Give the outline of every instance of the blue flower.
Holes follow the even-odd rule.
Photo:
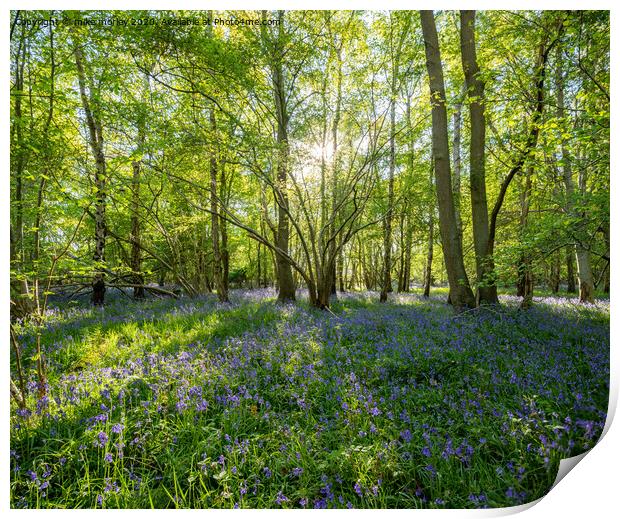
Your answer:
[[[288,501],[288,498],[281,492],[283,491],[279,491],[276,497],[276,501],[275,499],[276,504],[280,505],[283,503]]]

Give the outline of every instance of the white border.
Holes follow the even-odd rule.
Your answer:
[[[0,22],[4,28],[0,35],[3,52],[2,66],[3,80],[0,84],[3,102],[1,107],[4,124],[0,125],[4,147],[0,196],[0,244],[9,243],[9,127],[6,123],[9,119],[9,9],[148,9],[254,9],[258,8],[307,9],[456,9],[464,7],[482,9],[527,9],[534,6],[538,9],[611,9],[611,68],[612,72],[611,95],[614,100],[618,95],[617,68],[618,37],[615,25],[616,17],[611,1],[591,0],[585,4],[576,2],[541,0],[534,4],[504,0],[468,2],[444,1],[429,2],[393,0],[371,1],[315,0],[311,2],[301,0],[275,1],[238,0],[218,1],[178,0],[174,2],[137,0],[130,3],[125,0],[113,0],[94,2],[27,0],[23,1],[9,0],[7,5],[0,13]],[[576,470],[572,470],[544,497],[535,504],[505,509],[483,510],[389,510],[324,511],[319,513],[334,516],[369,516],[384,512],[395,517],[427,516],[458,517],[497,517],[522,511],[523,517],[536,518],[569,517],[573,516],[603,518],[615,516],[619,510],[617,497],[619,479],[615,464],[620,458],[620,427],[612,419],[617,404],[619,364],[617,347],[618,327],[616,321],[611,319],[611,386],[607,430],[597,446],[585,455]],[[134,510],[95,511],[77,510],[9,510],[9,425],[8,386],[9,376],[8,317],[9,255],[6,246],[0,250],[4,275],[5,295],[0,298],[1,334],[5,341],[0,354],[0,378],[3,382],[0,400],[0,413],[2,417],[0,453],[0,511],[22,517],[44,514],[58,517],[58,514],[87,514],[136,514]],[[275,515],[288,517],[311,513],[307,511],[256,510],[252,511],[208,510],[209,517],[252,516],[267,518]],[[619,184],[611,174],[611,236],[612,250],[616,250],[614,244],[620,243],[617,226],[618,214],[614,193]],[[615,171],[618,163],[614,150],[617,146],[615,116],[617,111],[611,106],[611,172]],[[614,295],[618,289],[617,270],[611,269],[611,291]],[[183,510],[176,513],[196,515],[206,513],[200,510]],[[157,510],[150,513],[162,517],[170,511]],[[615,313],[612,297],[611,314]]]

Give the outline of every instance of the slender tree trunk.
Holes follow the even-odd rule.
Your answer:
[[[434,203],[429,204],[428,223],[428,233],[427,252],[426,263],[424,273],[424,283],[423,294],[427,299],[430,295],[430,290],[432,282],[432,268],[434,244]],[[429,189],[432,190],[433,184],[433,170],[432,163],[434,162],[431,158],[431,165],[429,181]]]
[[[222,257],[220,247],[220,228],[219,230],[220,217],[218,213],[218,200],[217,177],[218,169],[216,145],[217,125],[214,108],[211,106],[209,114],[212,135],[211,136],[211,145],[209,162],[210,172],[210,199],[212,238],[214,280],[219,301],[223,303],[228,303],[228,295],[226,286],[224,282],[222,263]]]
[[[331,200],[332,204],[329,230],[329,234],[331,238],[328,249],[328,257],[330,285],[330,292],[332,296],[336,296],[337,270],[337,256],[339,248],[341,237],[336,238],[336,230],[338,223],[338,216],[337,211],[338,197],[339,151],[338,132],[341,116],[342,94],[342,80],[343,76],[342,67],[342,43],[336,49],[337,70],[336,83],[336,102],[332,127],[332,164],[331,187]]]
[[[553,294],[557,294],[559,292],[560,284],[560,273],[561,267],[560,254],[557,252],[552,255],[551,260],[549,281],[549,285],[551,290]]]
[[[261,243],[257,241],[257,253],[256,257],[257,263],[257,288],[261,288]]]
[[[609,294],[610,292],[610,270],[611,266],[609,261],[605,268],[604,281],[603,289],[604,293]],[[604,225],[603,231],[605,238],[606,248],[608,257],[612,256],[611,255],[610,242],[610,229],[608,225]]]
[[[398,274],[397,289],[398,293],[404,292],[405,261],[405,214],[406,206],[404,206],[401,212],[399,219],[399,243]]]
[[[277,165],[277,211],[278,215],[276,244],[279,250],[289,253],[289,218],[288,214],[289,204],[287,184],[289,153],[288,128],[289,116],[287,108],[287,95],[284,82],[282,37],[284,12],[279,10],[278,17],[280,21],[277,46],[272,67],[272,78],[276,109],[278,154]],[[295,301],[295,287],[290,263],[283,254],[276,253],[278,288],[278,302]]]
[[[398,70],[398,62],[393,66],[392,75],[390,118],[390,141],[389,162],[388,193],[387,210],[384,221],[383,236],[383,248],[384,250],[383,263],[382,288],[380,294],[380,302],[386,302],[388,292],[391,292],[391,268],[392,226],[394,199],[394,183],[395,161],[395,135],[396,131],[395,120],[396,96],[396,89]]]
[[[221,244],[220,251],[222,262],[222,279],[225,292],[228,298],[229,288],[230,258],[228,244],[228,231],[226,219],[222,215],[219,222],[219,227],[221,239]],[[221,204],[227,204],[228,197],[226,194],[226,180],[225,165],[222,164],[220,175],[220,198]]]
[[[452,152],[454,173],[452,177],[454,202],[458,236],[462,246],[462,242],[463,228],[461,212],[461,136],[462,114],[462,100],[458,100],[455,106],[455,110],[453,116],[453,143]]]
[[[134,160],[132,164],[133,169],[132,182],[131,226],[131,238],[132,242],[131,253],[131,267],[133,274],[133,281],[136,285],[133,290],[133,295],[135,299],[142,299],[145,297],[144,286],[144,277],[142,273],[141,262],[141,249],[140,245],[141,237],[140,195],[141,173],[141,160]]]
[[[470,186],[472,213],[472,224],[476,261],[477,283],[477,304],[494,304],[498,303],[496,284],[493,274],[494,266],[492,254],[488,254],[489,240],[489,229],[485,171],[485,133],[486,135],[484,84],[477,61],[475,41],[475,11],[461,11],[461,30],[460,34],[462,63],[466,83],[470,118]]]
[[[406,206],[406,225],[405,248],[404,266],[403,289],[405,292],[409,292],[411,280],[411,258],[413,243],[413,227],[409,203]],[[407,130],[409,135],[408,144],[408,156],[409,174],[413,176],[414,166],[415,140],[413,134],[413,130],[411,122],[411,95],[407,95],[406,110],[406,116]],[[432,178],[429,187],[432,191]]]
[[[525,309],[530,307],[533,299],[534,281],[529,252],[525,252],[521,255],[518,267],[518,278],[517,295],[522,297],[521,308]],[[520,222],[521,232],[524,234],[527,228],[528,222],[532,184],[532,179],[533,171],[531,167],[527,170],[524,189],[521,196],[521,209]]]
[[[445,101],[445,92],[438,37],[432,11],[420,11],[426,54],[426,63],[429,77],[430,95],[432,107],[432,133],[435,180],[439,212],[439,223],[444,259],[450,287],[450,302],[457,309],[464,307],[474,308],[475,304],[475,298],[470,286],[464,265],[461,244],[458,236],[454,206],[450,168],[450,158],[448,142],[448,128]]]
[[[82,50],[78,45],[75,50],[75,55],[80,94],[89,132],[89,143],[95,160],[94,183],[96,191],[95,198],[95,245],[93,258],[96,270],[92,284],[92,303],[96,306],[103,306],[106,288],[104,271],[106,235],[106,198],[107,180],[106,163],[104,153],[104,142],[100,117],[100,109],[97,101],[93,102],[92,91],[86,92],[86,79],[84,71]]]
[[[23,136],[22,97],[24,86],[23,80],[26,57],[26,47],[25,26],[22,25],[20,41],[15,56],[14,66],[15,74],[14,92],[18,95],[12,95],[14,121],[11,127],[11,173],[15,183],[15,187],[12,199],[11,216],[15,216],[10,229],[10,266],[16,275],[11,276],[10,290],[11,308],[11,320],[21,318],[32,313],[35,307],[31,292],[26,276],[22,274],[24,270],[24,218],[23,175],[26,164],[26,149]]]
[[[567,292],[570,294],[576,293],[577,290],[575,280],[575,255],[573,246],[569,246],[566,250],[566,256],[567,278]]]
[[[345,292],[346,290],[344,260],[344,253],[342,245],[338,248],[337,261],[337,276],[339,284],[339,292]]]
[[[579,292],[580,302],[586,303],[590,303],[594,302],[594,279],[591,266],[590,252],[578,242],[576,246],[577,269],[579,284]],[[584,167],[579,169],[578,179],[580,192],[584,194],[586,190],[586,172]],[[579,216],[585,219],[585,214],[583,211]]]
[[[434,237],[434,224],[432,216],[429,222],[429,230],[428,241],[427,254],[424,278],[424,284],[423,295],[428,298],[430,295],[430,290],[432,282],[432,265],[433,259]]]
[[[594,292],[594,282],[591,268],[589,252],[577,242],[575,246],[575,251],[577,263],[577,274],[579,282],[579,290],[580,302],[593,302]],[[562,160],[562,167],[566,196],[566,212],[570,215],[575,215],[574,198],[574,187],[572,167],[572,158],[568,149],[566,139],[562,138],[561,144]],[[557,54],[556,75],[555,80],[556,92],[557,116],[560,120],[564,120],[565,115],[564,110],[564,80],[562,68],[562,57],[558,48]],[[582,167],[579,171],[579,188],[583,193],[585,190],[585,172]]]

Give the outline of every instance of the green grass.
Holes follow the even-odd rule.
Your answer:
[[[11,408],[11,502],[14,507],[198,508],[219,507],[452,507],[509,506],[541,497],[553,483],[559,460],[592,447],[604,425],[608,394],[609,314],[607,303],[585,307],[561,298],[540,301],[528,312],[519,311],[517,301],[505,298],[503,308],[455,315],[440,299],[423,300],[415,295],[394,295],[387,305],[376,303],[376,294],[349,295],[334,303],[332,313],[313,310],[304,302],[277,306],[271,294],[235,296],[233,306],[216,305],[213,299],[113,303],[102,312],[83,307],[54,313],[42,335],[49,362],[49,399],[37,402],[33,391],[28,400],[30,415],[24,418]],[[34,381],[33,331],[26,325],[19,332],[29,378]]]

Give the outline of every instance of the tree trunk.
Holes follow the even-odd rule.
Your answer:
[[[534,281],[529,252],[525,251],[521,256],[518,267],[518,272],[517,295],[522,297],[521,308],[526,309],[532,305],[534,285]],[[528,222],[532,184],[533,169],[530,167],[527,172],[524,189],[521,196],[521,209],[520,222],[521,232],[524,234],[527,228]]]
[[[344,260],[344,253],[343,248],[341,245],[338,249],[337,260],[337,275],[339,287],[339,290],[341,293],[346,291]]]
[[[453,306],[458,309],[465,307],[474,308],[476,302],[468,280],[464,265],[461,244],[458,236],[453,198],[450,165],[450,158],[448,142],[448,131],[443,74],[438,38],[434,18],[432,11],[420,11],[426,54],[426,64],[429,78],[430,96],[432,107],[432,133],[435,180],[439,213],[439,222],[443,253],[450,289],[450,299]]]
[[[104,270],[106,235],[106,194],[107,182],[106,163],[103,149],[104,145],[100,115],[100,110],[93,111],[92,107],[99,101],[93,102],[92,91],[86,92],[86,79],[84,71],[82,50],[78,45],[75,50],[75,55],[80,94],[89,132],[89,142],[95,161],[94,183],[96,191],[95,202],[95,245],[93,258],[96,270],[92,284],[92,303],[96,306],[103,306],[106,288]]]
[[[455,105],[455,110],[453,116],[453,144],[452,151],[454,172],[453,170],[452,182],[457,228],[457,232],[462,246],[463,224],[462,226],[461,205],[461,136],[462,114],[462,100],[458,100]]]
[[[576,293],[577,290],[575,280],[575,258],[574,249],[573,245],[566,248],[566,256],[567,278],[567,292],[570,294]]]
[[[604,280],[603,289],[604,293],[609,294],[610,292],[610,271],[611,265],[609,260],[607,265],[605,267]],[[610,229],[608,224],[603,224],[603,231],[605,238],[606,247],[607,255],[610,259],[611,253],[610,244]]]
[[[411,255],[413,244],[413,227],[409,217],[406,220],[405,254],[404,259],[403,287],[403,292],[410,292],[411,274]]]
[[[553,294],[557,294],[559,292],[560,284],[560,272],[561,268],[560,255],[557,251],[552,255],[551,260],[549,282],[550,288]]]
[[[587,302],[592,303],[594,300],[594,285],[589,252],[581,246],[577,245],[576,249],[577,266],[577,270],[579,282],[579,294],[580,302]]]
[[[257,288],[260,288],[261,286],[261,243],[257,241],[257,253],[256,257],[257,263]]]
[[[22,273],[24,269],[24,225],[23,220],[24,210],[23,187],[23,175],[26,164],[26,149],[23,135],[22,100],[26,45],[25,26],[22,26],[20,42],[15,57],[14,65],[15,73],[15,80],[14,89],[17,95],[12,96],[14,121],[11,127],[11,173],[15,183],[15,189],[12,197],[11,214],[14,218],[10,230],[10,267],[13,271],[10,284],[11,318],[13,320],[27,316],[34,311],[35,305],[26,276]]]
[[[389,163],[388,190],[388,203],[387,210],[384,221],[383,236],[383,248],[384,252],[383,261],[383,265],[382,286],[380,294],[380,302],[386,302],[388,292],[391,292],[391,261],[392,233],[392,225],[394,198],[395,147],[395,135],[396,131],[395,122],[396,94],[396,89],[398,70],[398,62],[393,66],[392,75],[390,117],[390,140]]]
[[[428,298],[430,295],[430,290],[432,282],[432,264],[433,260],[434,238],[434,224],[432,215],[431,213],[429,221],[429,228],[428,243],[426,263],[424,274],[424,286],[423,295]]]
[[[211,106],[209,114],[211,129],[211,144],[209,164],[210,168],[210,199],[212,246],[213,250],[213,264],[214,280],[219,301],[222,303],[228,303],[228,295],[224,280],[222,268],[222,258],[220,248],[220,234],[219,223],[220,217],[218,213],[218,200],[217,177],[218,170],[216,146],[216,138],[217,126],[214,108]]]
[[[222,278],[224,289],[228,299],[229,289],[230,257],[229,254],[227,224],[226,220],[222,215],[219,222],[219,227],[221,239],[221,244],[220,251],[222,262]],[[228,197],[226,195],[226,177],[224,164],[222,164],[220,175],[220,198],[221,204],[227,204]]]
[[[475,11],[461,11],[461,29],[460,34],[462,65],[466,83],[470,118],[470,184],[474,246],[476,259],[477,285],[476,304],[494,304],[498,303],[496,284],[493,274],[494,270],[493,256],[488,254],[489,229],[485,171],[485,104],[484,83],[480,76],[480,70],[477,62],[475,40]]]
[[[132,164],[133,169],[132,184],[131,226],[131,238],[132,242],[131,253],[131,267],[133,274],[133,283],[136,285],[133,290],[133,295],[135,299],[144,299],[145,295],[144,288],[144,278],[141,267],[141,250],[140,246],[141,236],[140,205],[140,187],[141,161],[135,159]]]
[[[589,252],[580,244],[576,242],[575,249],[577,264],[577,275],[579,282],[579,290],[580,302],[593,302],[594,294],[594,282],[591,268]],[[570,215],[575,215],[575,210],[573,198],[574,196],[574,188],[572,166],[572,159],[569,152],[566,140],[562,137],[561,145],[562,159],[562,166],[563,176],[566,194],[566,212]],[[556,90],[557,116],[560,120],[564,119],[564,82],[563,72],[561,67],[562,57],[558,48],[558,58],[556,68]],[[579,169],[579,187],[582,192],[585,192],[586,180],[584,168]]]
[[[432,268],[434,245],[434,203],[429,203],[428,224],[428,233],[427,252],[426,263],[424,273],[424,283],[423,296],[427,298],[430,296],[430,290],[432,282]],[[429,192],[432,191],[433,185],[433,160],[431,156],[431,165],[429,177]]]
[[[275,50],[274,62],[272,66],[272,76],[276,110],[278,155],[277,166],[277,184],[278,188],[276,194],[278,210],[278,217],[276,243],[278,249],[289,254],[289,218],[288,213],[289,203],[287,189],[288,163],[289,157],[288,126],[289,117],[287,107],[287,96],[284,82],[283,63],[283,47],[281,49],[284,12],[279,10],[278,15],[280,23],[278,31],[278,44]],[[295,301],[295,287],[290,263],[284,255],[276,253],[278,288],[278,302]]]

